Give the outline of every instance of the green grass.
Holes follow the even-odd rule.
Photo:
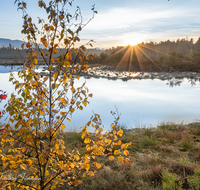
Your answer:
[[[101,160],[102,168],[94,177],[86,177],[83,182],[79,187],[73,188],[82,190],[91,189],[104,190],[115,189],[134,189],[136,190],[141,189],[158,190],[177,189],[181,190],[187,187],[194,190],[200,188],[200,177],[199,179],[200,171],[200,124],[189,124],[187,125],[170,123],[166,123],[154,128],[140,128],[129,130],[125,128],[123,137],[121,138],[122,142],[132,142],[132,144],[129,148],[131,163],[123,165],[115,161],[111,161]]]

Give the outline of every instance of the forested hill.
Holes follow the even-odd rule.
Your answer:
[[[168,71],[173,71],[178,70],[183,71],[187,70],[191,71],[200,72],[200,37],[194,44],[193,39],[187,40],[189,39],[179,39],[175,41],[171,41],[169,40],[158,43],[152,42],[146,43],[142,43],[135,46],[130,46],[122,47],[124,46],[119,46],[115,48],[113,47],[104,51],[101,55],[90,62],[91,63],[99,63],[116,66],[118,70],[146,71],[157,71],[161,70]]]
[[[189,39],[179,39],[175,41],[171,41],[169,40],[165,41],[161,41],[160,43],[153,42],[145,43],[138,44],[137,46],[144,51],[143,54],[146,54],[152,58],[155,59],[173,52],[178,52],[183,54],[183,56],[187,56],[186,55],[190,56],[194,53],[196,52],[200,52],[200,36],[196,43],[193,42],[193,39],[187,40]],[[106,54],[110,54],[115,53],[125,47],[118,47],[116,48],[111,48],[106,50]]]

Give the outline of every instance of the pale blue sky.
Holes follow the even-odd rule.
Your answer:
[[[200,0],[121,0],[74,0],[74,6],[79,5],[82,10],[84,20],[86,21],[92,16],[91,5],[95,3],[98,13],[95,17],[81,33],[81,38],[83,43],[91,39],[96,41],[93,47],[108,48],[114,46],[138,43],[145,41],[154,41],[158,42],[166,39],[174,40],[187,37],[197,39],[200,35]],[[21,11],[17,11],[17,5],[14,6],[14,0],[0,0],[0,38],[18,39],[22,41],[24,37],[21,33],[22,26]],[[28,7],[28,11],[32,17],[36,19],[38,15],[43,16],[43,10],[37,7],[37,0],[27,0]]]

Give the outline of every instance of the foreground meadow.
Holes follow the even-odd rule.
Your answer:
[[[82,184],[74,189],[79,189],[83,190],[90,189],[103,189],[107,190],[118,189],[161,189],[170,190],[175,189],[179,190],[184,189],[200,189],[200,123],[194,123],[186,125],[169,123],[165,123],[155,128],[141,128],[129,130],[124,129],[124,134],[121,140],[123,143],[128,142],[132,142],[132,145],[128,149],[130,153],[131,164],[123,164],[116,161],[105,161],[104,159],[98,160],[103,166],[101,170],[93,177],[85,178]],[[81,147],[82,145],[80,134],[75,132],[71,133],[66,133],[65,138],[71,146],[77,145]]]
[[[132,145],[128,147],[130,164],[126,164],[119,163],[116,159],[112,161],[98,156],[95,160],[102,165],[101,169],[93,176],[88,176],[84,178],[82,184],[76,187],[70,187],[66,185],[59,188],[60,189],[76,189],[87,190],[91,189],[95,190],[132,189],[142,189],[157,190],[161,189],[170,190],[174,189],[178,190],[185,189],[200,189],[200,123],[193,123],[185,125],[181,124],[165,123],[155,128],[144,128],[128,129],[121,127],[125,133],[120,139],[123,143],[132,142]],[[81,155],[87,154],[84,142],[81,137],[82,134],[78,132],[67,132],[62,134],[63,138],[68,149],[72,151],[75,147],[79,149]],[[2,163],[1,161],[0,173],[4,172],[2,168]],[[7,152],[9,150],[1,148],[3,152]]]

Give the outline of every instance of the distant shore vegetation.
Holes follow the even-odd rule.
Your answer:
[[[158,43],[151,41],[152,42],[141,43],[134,46],[119,46],[110,48],[105,50],[97,48],[91,49],[88,50],[88,54],[96,54],[91,61],[90,59],[88,64],[97,64],[114,66],[116,70],[123,71],[134,71],[132,72],[143,71],[151,72],[154,71],[163,71],[167,72],[180,71],[185,71],[200,72],[200,36],[199,39],[194,43],[193,39],[178,39],[175,41],[171,41],[169,40]],[[11,63],[22,63],[25,61],[20,58],[25,57],[27,49],[14,48],[11,43],[8,47],[0,47],[0,59],[5,59],[3,63],[1,60],[0,64]],[[62,54],[63,49],[59,49],[59,54]],[[40,57],[37,58],[40,64]],[[45,51],[45,49],[42,50]]]

